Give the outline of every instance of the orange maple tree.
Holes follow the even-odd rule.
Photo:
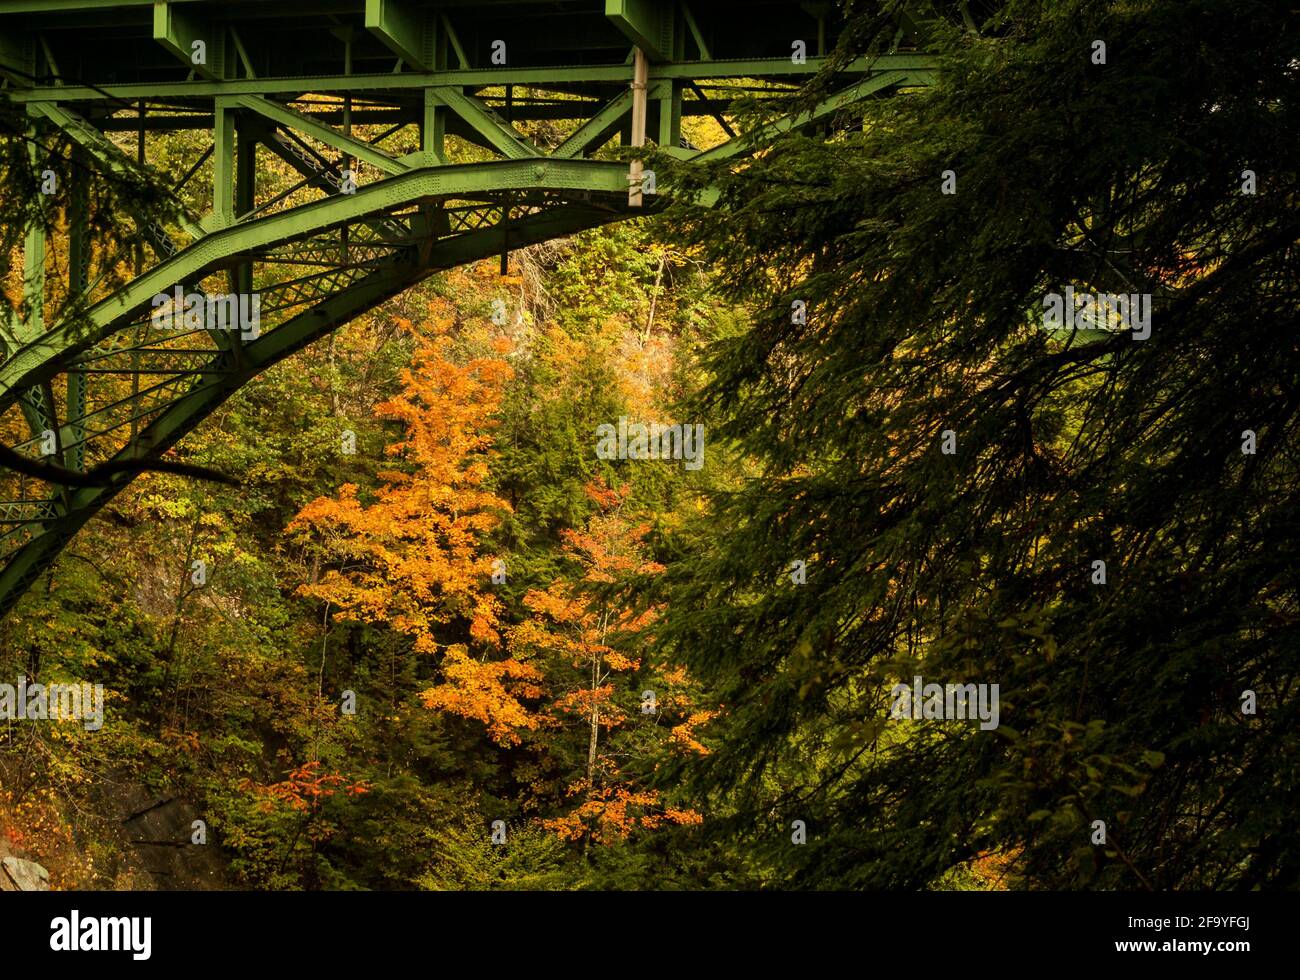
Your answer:
[[[645,555],[648,526],[631,517],[630,488],[591,483],[585,490],[598,509],[583,528],[563,533],[563,549],[578,573],[524,595],[525,621],[506,627],[502,602],[492,590],[493,560],[482,544],[509,505],[485,487],[492,458],[492,431],[511,368],[498,356],[455,361],[446,317],[421,334],[412,366],[403,375],[403,393],[378,407],[384,416],[404,423],[405,437],[387,450],[403,467],[379,473],[382,483],[371,501],[363,501],[356,486],[344,486],[336,498],[320,498],[302,509],[290,529],[319,535],[330,558],[331,570],[299,591],[330,603],[340,620],[384,622],[412,638],[415,651],[440,657],[441,680],[418,695],[427,708],[476,720],[497,745],[517,748],[527,734],[545,728],[528,746],[553,758],[564,753],[553,741],[582,726],[586,765],[561,764],[573,775],[565,795],[580,798],[573,810],[542,823],[564,838],[599,842],[624,838],[634,829],[700,822],[697,813],[671,807],[619,762],[628,752],[614,743],[620,730],[637,729],[627,744],[659,745],[668,751],[707,752],[692,732],[714,715],[692,708],[685,671],[647,664],[639,653],[659,612],[636,607],[621,588],[630,580],[664,571]],[[654,684],[665,712],[641,713],[641,686]]]
[[[508,641],[512,651],[549,654],[558,667],[566,663],[574,670],[572,685],[554,696],[546,710],[553,723],[561,728],[578,718],[586,729],[586,762],[583,777],[569,785],[568,795],[582,797],[582,802],[567,815],[542,821],[564,839],[587,838],[598,842],[626,837],[635,827],[654,828],[666,822],[689,824],[701,821],[693,811],[664,807],[656,791],[636,787],[634,777],[623,771],[609,743],[611,733],[637,719],[649,720],[649,715],[631,714],[620,705],[615,680],[621,676],[625,702],[630,680],[650,674],[633,652],[659,615],[654,608],[638,610],[609,589],[632,577],[662,573],[663,566],[645,557],[644,538],[649,528],[626,515],[630,486],[613,489],[597,481],[585,489],[599,509],[583,530],[563,533],[564,551],[582,570],[577,582],[557,580],[544,590],[532,590],[524,596],[524,606],[537,615],[509,630]],[[702,753],[708,750],[688,735],[691,728],[713,717],[710,712],[697,712],[683,724],[687,738],[678,738],[679,729],[672,729],[672,740],[678,746]],[[685,683],[683,670],[659,675],[664,686]],[[632,701],[641,703],[637,684],[631,690]],[[563,681],[556,675],[551,686],[561,689]],[[607,738],[602,752],[602,730]]]
[[[482,541],[511,507],[485,487],[502,390],[513,371],[502,357],[478,357],[458,364],[452,354],[451,317],[445,305],[435,305],[431,323],[423,330],[412,329],[419,342],[410,367],[402,372],[402,393],[377,407],[378,414],[404,424],[405,436],[386,450],[404,466],[379,473],[383,483],[372,502],[361,501],[356,485],[344,485],[336,498],[319,498],[302,509],[289,526],[289,531],[316,531],[336,567],[298,590],[337,607],[336,619],[383,623],[411,637],[416,652],[441,656],[444,681],[420,695],[427,706],[483,721],[493,739],[504,745],[518,741],[514,729],[535,727],[536,721],[520,699],[538,696],[539,673],[527,663],[472,658],[463,635],[484,651],[499,648],[501,603],[492,590],[493,557],[483,552]],[[500,342],[496,353],[505,354],[509,346]]]

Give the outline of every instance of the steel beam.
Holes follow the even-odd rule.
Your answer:
[[[390,175],[404,173],[411,169],[409,165],[364,141],[345,134],[302,113],[263,97],[245,95],[233,97],[232,103],[254,112],[287,127],[304,133],[342,152],[367,163]]]
[[[749,151],[756,145],[781,133],[825,119],[849,105],[884,91],[902,86],[928,84],[915,78],[914,73],[903,71],[887,71],[870,77],[839,91],[811,108],[795,115],[777,120],[757,132],[738,136],[709,150],[703,151],[689,158],[699,162],[723,159]]]
[[[26,105],[35,125],[54,125],[72,138],[78,158],[104,172],[181,188],[211,156],[212,208],[200,227],[171,192],[165,205],[195,240],[187,245],[172,241],[157,214],[132,215],[155,253],[137,262],[135,278],[111,288],[90,278],[116,261],[107,241],[94,253],[88,235],[85,181],[70,188],[67,219],[68,301],[61,309],[46,300],[44,234],[32,224],[24,241],[25,294],[33,317],[23,324],[0,303],[0,412],[18,407],[32,435],[13,447],[31,456],[41,433],[51,429],[63,465],[84,472],[107,460],[156,460],[236,390],[266,368],[432,272],[636,214],[636,165],[582,159],[618,132],[637,147],[652,139],[676,157],[724,161],[787,129],[815,124],[859,100],[930,81],[931,57],[898,52],[837,67],[845,88],[809,111],[701,153],[678,147],[682,113],[721,115],[733,100],[700,93],[712,79],[798,84],[826,67],[821,56],[796,65],[788,56],[718,59],[719,54],[763,51],[784,14],[807,27],[801,4],[765,0],[754,8],[777,13],[771,25],[719,29],[744,6],[672,0],[605,0],[552,23],[553,0],[444,4],[421,0],[279,0],[219,4],[206,0],[0,0],[0,98]],[[103,487],[68,488],[0,473],[12,499],[0,500],[0,615],[49,566],[70,536],[131,479],[125,474]],[[259,293],[263,328],[256,338],[198,328],[177,332],[151,321],[152,299],[179,285],[183,291]],[[145,167],[144,130],[211,132],[213,147],[179,181]],[[294,188],[257,198],[257,146],[266,146],[306,178]],[[353,129],[372,124],[419,127],[419,150],[399,158]],[[572,133],[545,156],[513,124],[540,119],[576,120]],[[450,133],[506,158],[486,163],[451,164],[445,142]],[[471,56],[490,37],[510,37],[511,64],[473,67]],[[356,159],[384,176],[347,194],[336,169]],[[139,162],[120,150],[103,130],[141,131]],[[123,71],[99,52],[101,27],[132,60]],[[56,29],[60,65],[77,71],[76,85],[61,77],[40,32]],[[341,99],[341,107],[300,111],[304,95]],[[321,199],[276,211],[305,190],[321,192]],[[52,79],[35,79],[43,49]],[[659,196],[644,198],[645,211],[664,206]],[[139,116],[113,115],[121,106],[139,107]],[[701,97],[683,106],[684,86]]]
[[[234,177],[236,130],[236,112],[231,99],[217,99],[216,103],[213,136],[214,145],[213,164],[213,212],[205,222],[205,227],[210,231],[229,226],[235,223],[234,192]]]
[[[521,159],[539,156],[541,152],[524,140],[515,129],[478,98],[464,94],[454,87],[439,87],[428,90],[435,100],[449,109],[468,124],[502,154],[511,159]]]
[[[81,297],[88,288],[91,256],[91,244],[88,225],[89,211],[89,180],[76,180],[69,192],[69,233],[68,288],[70,296]],[[72,426],[64,439],[64,465],[70,470],[81,471],[84,463],[84,431],[74,423],[85,414],[86,396],[86,374],[80,370],[70,369],[67,374],[66,407],[67,416]],[[74,150],[74,163],[85,153]]]
[[[432,86],[479,88],[503,84],[502,69],[463,69],[423,72],[266,78],[117,84],[48,86],[18,89],[6,94],[12,101],[130,101],[142,98],[210,98],[222,95],[297,95],[307,91],[323,93],[423,90]],[[804,64],[793,64],[788,57],[680,62],[650,65],[649,80],[672,79],[683,81],[731,78],[803,79],[812,77],[825,65],[826,59],[809,56]],[[629,74],[626,64],[558,67],[513,68],[508,72],[512,84],[541,87],[579,83],[626,83]],[[933,70],[935,57],[923,54],[890,54],[854,60],[841,68],[845,75],[908,69]]]
[[[435,23],[431,12],[416,7],[407,0],[365,0],[365,27],[408,65],[415,70],[427,72],[434,70]]]
[[[633,93],[629,88],[618,95],[583,124],[551,153],[552,157],[572,158],[580,156],[590,149],[603,143],[629,113],[632,107]]]
[[[673,5],[665,0],[606,0],[605,7],[606,15],[634,46],[644,51],[653,60],[663,62],[672,60],[673,54],[674,26]]]
[[[153,38],[199,75],[210,80],[219,80],[224,77],[225,55],[225,35],[223,30],[216,28],[189,11],[181,9],[174,0],[157,0],[153,6]]]
[[[148,271],[91,308],[83,318],[87,323],[60,323],[16,349],[0,367],[0,409],[13,402],[15,393],[58,374],[64,359],[99,342],[123,324],[148,311],[152,296],[169,291],[176,283],[190,281],[224,262],[228,256],[261,250],[335,226],[434,197],[481,195],[504,189],[519,190],[534,188],[623,195],[627,187],[625,166],[610,162],[539,159],[535,161],[506,161],[420,169],[366,185],[353,194],[334,197],[216,231]]]

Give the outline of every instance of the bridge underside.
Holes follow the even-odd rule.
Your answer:
[[[25,113],[34,173],[55,179],[27,216],[20,304],[0,303],[0,439],[34,465],[93,475],[109,463],[158,460],[223,401],[264,369],[434,272],[656,209],[664,202],[633,165],[600,158],[606,146],[655,144],[685,159],[717,159],[746,150],[726,120],[733,100],[741,94],[772,94],[817,72],[839,26],[825,5],[790,2],[682,3],[661,0],[524,0],[429,3],[418,0],[171,0],[0,0],[0,94]],[[10,608],[78,530],[131,478],[128,470],[86,486],[26,467],[0,470],[0,615]],[[894,53],[847,67],[839,94],[779,126],[811,126],[852,102],[929,82],[927,58],[907,48],[912,37],[903,23]],[[257,297],[261,316],[256,330],[213,330],[210,325],[159,313],[156,298],[179,293]],[[112,187],[126,237],[92,230],[94,204]],[[728,138],[699,148],[682,138],[682,118],[712,117]],[[299,173],[300,183],[274,194],[261,177],[267,153]],[[203,150],[178,166],[174,132],[198,132]]]

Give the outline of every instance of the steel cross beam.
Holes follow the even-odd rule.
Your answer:
[[[38,226],[24,229],[24,308],[0,300],[0,438],[32,463],[22,473],[0,468],[0,615],[8,611],[79,529],[132,479],[125,469],[85,486],[57,479],[49,464],[83,475],[105,465],[158,460],[230,396],[278,361],[441,269],[659,209],[667,200],[631,180],[641,165],[609,160],[606,147],[655,144],[683,159],[743,159],[755,134],[742,134],[700,151],[680,140],[682,117],[725,117],[735,97],[783,91],[820,70],[841,26],[827,5],[782,0],[70,0],[0,0],[0,108],[26,120],[34,165],[52,170],[67,191],[50,199],[55,241]],[[813,126],[852,103],[929,83],[932,60],[904,30],[895,51],[842,69],[842,90],[821,105],[770,125],[774,131]],[[142,201],[127,200],[122,232],[97,240],[90,235],[90,193],[111,178],[148,189]],[[257,329],[213,329],[211,304],[174,309],[175,294],[258,301]],[[302,179],[290,187],[272,186],[260,159],[278,158]],[[188,133],[193,162],[172,173],[173,133]]]

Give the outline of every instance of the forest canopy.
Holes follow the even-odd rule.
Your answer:
[[[662,146],[608,154],[645,157],[672,205],[658,213],[513,251],[504,276],[496,259],[440,272],[261,374],[103,508],[0,624],[0,681],[103,682],[104,724],[0,727],[0,844],[42,861],[57,887],[159,888],[159,870],[134,855],[120,828],[153,798],[175,799],[216,845],[184,870],[184,886],[277,889],[1278,889],[1300,885],[1298,700],[1300,407],[1297,15],[1279,0],[1006,0],[925,21],[935,59],[932,84],[854,103],[805,127],[771,125],[834,95],[844,66],[897,43],[897,5],[848,4],[838,47],[809,85],[692,122],[701,145],[741,131],[751,152],[700,163]],[[58,232],[61,198],[38,208],[25,119],[0,99],[1,276],[10,310],[23,314],[21,236],[32,220]],[[127,172],[90,209],[101,232],[122,234],[124,213],[169,207]],[[201,149],[179,133],[162,145],[178,173],[196,165]],[[298,175],[273,160],[258,190],[288,193]]]

